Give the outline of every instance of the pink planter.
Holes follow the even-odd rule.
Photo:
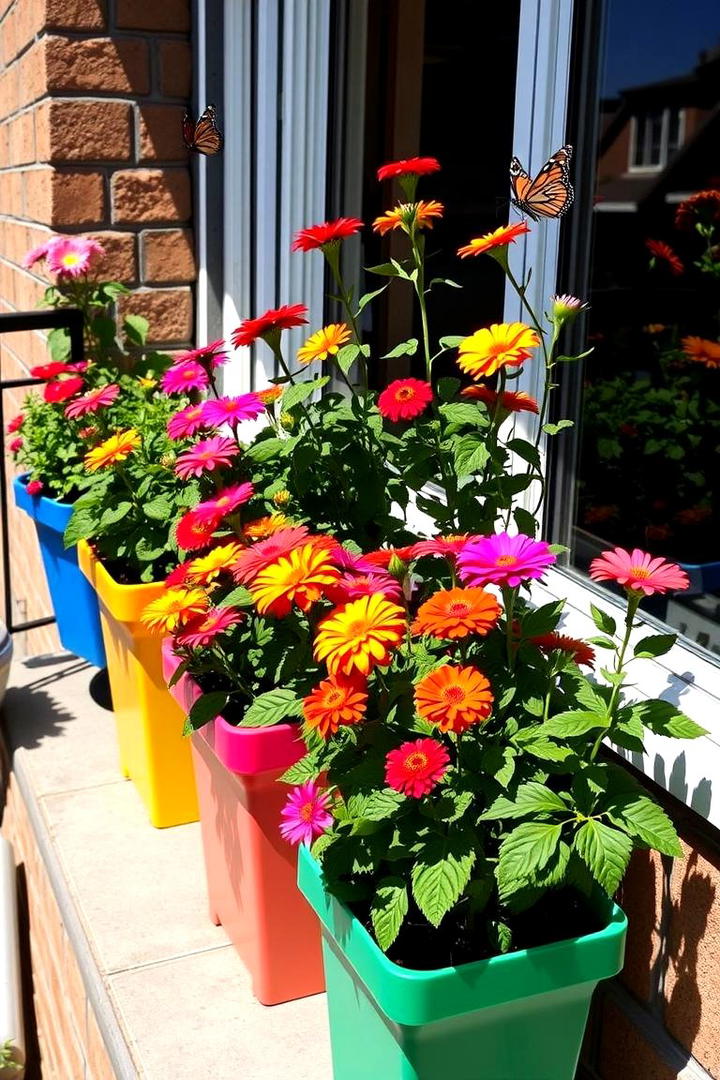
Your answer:
[[[290,790],[276,779],[304,754],[296,725],[284,724],[269,728],[249,729],[235,728],[219,716],[191,737],[207,876],[211,920],[224,928],[251,974],[254,994],[262,1004],[273,1005],[324,991],[319,923],[297,888],[297,851],[279,836],[280,814]],[[190,676],[183,676],[170,691],[187,713],[201,692]],[[163,672],[168,681],[178,664],[168,640],[163,644]]]

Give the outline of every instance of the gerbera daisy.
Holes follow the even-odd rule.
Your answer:
[[[539,414],[539,405],[535,398],[523,391],[504,391],[501,396],[500,408],[508,413],[515,412],[527,412]],[[461,396],[469,399],[482,401],[488,406],[488,410],[492,412],[497,404],[498,392],[483,384],[469,386],[462,389]]]
[[[175,586],[184,584],[187,580],[187,575],[188,569],[191,564],[189,561],[178,564],[164,579],[167,586]]]
[[[327,793],[321,792],[314,782],[310,781],[293,789],[280,816],[285,819],[280,825],[280,833],[286,841],[295,844],[303,843],[308,847],[315,837],[324,833],[333,823],[333,817],[328,811],[330,797]]]
[[[377,593],[392,601],[402,602],[403,598],[402,586],[392,575],[379,571],[360,574],[349,572],[342,574],[337,583],[327,590],[327,597],[335,604],[343,604],[360,597],[373,595]]]
[[[379,566],[384,568],[388,568],[393,560],[399,561],[405,563],[409,562],[413,556],[413,545],[409,545],[401,548],[390,547],[378,549],[374,551],[363,554],[361,557],[364,563],[372,567]]]
[[[501,614],[501,608],[495,597],[480,587],[454,588],[438,591],[420,606],[411,628],[413,635],[427,635],[440,639],[459,639],[471,635],[484,636],[495,626]]]
[[[161,386],[164,392],[171,394],[183,393],[190,390],[202,389],[209,385],[209,376],[205,366],[194,360],[188,360],[174,364],[163,373],[161,380]]]
[[[548,567],[556,561],[556,556],[551,552],[547,543],[543,541],[537,541],[524,534],[511,535],[507,533],[500,533],[493,536],[477,537],[466,545],[458,557],[458,564],[462,580],[471,585],[485,585],[489,583],[513,588],[528,580],[540,578]]]
[[[240,452],[237,444],[233,439],[221,436],[215,436],[198,442],[190,449],[181,454],[178,458],[175,465],[175,473],[182,479],[187,479],[193,476],[201,476],[204,472],[213,471],[219,468],[231,465],[233,458]]]
[[[104,253],[104,249],[99,242],[89,237],[78,236],[76,237],[56,237],[48,242],[46,256],[47,267],[50,272],[65,277],[76,278],[84,274],[89,270],[93,257]]]
[[[178,546],[185,550],[197,550],[208,546],[212,539],[218,523],[216,520],[209,522],[198,516],[196,508],[192,508],[184,514],[177,524],[175,530],[175,536]]]
[[[677,229],[693,229],[698,221],[704,221],[708,223],[720,220],[720,190],[712,189],[698,192],[681,202],[676,211],[674,224]]]
[[[84,385],[84,380],[78,376],[73,376],[57,381],[49,382],[45,385],[43,393],[44,400],[49,403],[57,403],[68,400],[80,391]]]
[[[217,399],[208,399],[203,404],[202,420],[205,425],[215,427],[227,423],[234,427],[246,420],[254,419],[264,412],[264,405],[255,393],[247,393],[236,397],[221,397]]]
[[[239,555],[243,549],[237,542],[233,541],[215,546],[207,553],[192,560],[187,567],[186,580],[192,584],[207,585],[218,578],[221,574],[230,572],[233,568]]]
[[[319,622],[315,640],[314,655],[316,660],[325,662],[330,673],[341,672],[347,674],[357,671],[366,676],[376,666],[386,666],[391,662],[393,650],[401,644],[407,627],[405,612],[400,606],[389,601],[379,594],[359,598],[335,610]]]
[[[46,242],[37,246],[29,251],[22,259],[22,266],[27,269],[31,268],[35,263],[47,257],[49,241]]]
[[[120,392],[120,387],[116,384],[111,384],[88,391],[80,397],[70,403],[65,409],[65,416],[69,418],[77,418],[86,414],[94,412],[113,403]]]
[[[85,456],[84,461],[87,470],[91,472],[125,461],[133,451],[141,445],[141,437],[135,428],[114,434],[95,448],[91,449]]]
[[[645,245],[650,252],[652,257],[651,262],[652,266],[656,260],[664,261],[672,273],[677,276],[682,274],[684,270],[683,264],[680,258],[668,244],[651,238],[645,239]]]
[[[348,341],[351,336],[351,331],[344,322],[339,324],[330,324],[312,334],[298,350],[297,357],[299,363],[306,365],[316,360],[321,361],[337,354],[341,346]]]
[[[264,516],[247,523],[243,528],[243,536],[252,541],[265,539],[271,536],[275,533],[285,529],[293,524],[288,517],[281,513],[272,513],[274,514]]]
[[[231,513],[240,506],[245,504],[253,497],[254,491],[252,483],[244,482],[221,490],[211,499],[200,503],[194,508],[196,519],[201,522],[213,523],[217,525],[223,518]]]
[[[243,621],[245,617],[244,613],[229,607],[209,609],[205,614],[189,620],[175,638],[176,644],[191,648],[201,648],[213,643],[220,634]]]
[[[218,339],[202,347],[184,352],[180,354],[175,358],[173,366],[187,362],[196,362],[213,368],[220,366],[226,362],[229,358],[225,348],[225,344],[223,339]]]
[[[25,418],[24,414],[20,413],[13,418],[6,426],[6,430],[9,435],[21,429]]]
[[[205,403],[201,402],[186,407],[170,417],[167,423],[167,430],[169,437],[175,440],[183,439],[191,436],[204,426],[203,415],[203,407]]]
[[[394,380],[379,396],[377,404],[382,416],[394,422],[402,420],[411,420],[420,415],[432,400],[433,394],[431,385],[424,381],[413,378]]]
[[[194,588],[170,587],[154,600],[147,604],[141,615],[141,622],[151,630],[169,634],[192,618],[205,613],[209,605],[207,594],[202,589]]]
[[[407,203],[399,205],[376,218],[373,224],[372,229],[382,235],[396,229],[402,229],[409,234],[414,229],[433,228],[434,219],[442,217],[444,210],[443,204],[434,200],[427,201],[421,200],[416,203]]]
[[[273,385],[262,390],[256,391],[256,395],[259,399],[266,407],[271,405],[281,397],[283,392],[283,387],[278,385]]]
[[[570,654],[576,664],[593,667],[595,659],[595,651],[583,641],[553,631],[530,639],[541,651],[548,653],[557,650]]]
[[[590,577],[596,581],[613,580],[631,592],[642,593],[646,596],[687,589],[689,585],[688,575],[677,565],[634,548],[631,552],[617,546],[614,550],[604,552],[592,561],[590,567]]]
[[[444,665],[427,674],[415,687],[415,699],[417,710],[421,717],[438,726],[441,731],[461,733],[474,724],[483,723],[490,715],[494,698],[487,678],[473,666],[462,667],[451,665]]]
[[[445,775],[450,763],[450,757],[445,747],[435,739],[426,737],[404,743],[398,748],[386,754],[385,777],[388,786],[410,798],[421,798],[433,790]]]
[[[255,579],[260,572],[304,543],[308,538],[308,530],[304,525],[289,528],[285,528],[243,550],[239,556],[233,570],[233,576],[235,581],[240,584],[247,584]]]
[[[511,324],[493,324],[488,328],[480,329],[460,343],[458,354],[458,364],[461,370],[476,379],[488,377],[503,367],[517,367],[531,357],[531,350],[541,343],[536,331],[519,321]]]
[[[436,537],[432,539],[419,541],[411,547],[411,557],[416,558],[431,555],[453,558],[462,550],[470,538],[468,533],[463,535],[453,535],[445,537]]]
[[[416,156],[407,159],[403,159],[383,165],[377,171],[377,179],[382,182],[387,179],[411,175],[418,176],[430,174],[440,170],[441,166],[437,158]]]
[[[335,734],[340,726],[357,724],[364,718],[368,697],[365,678],[356,674],[348,675],[334,674],[322,681],[303,701],[303,711],[306,722],[309,728],[317,731],[325,739]]]
[[[307,611],[321,599],[327,587],[337,581],[340,573],[332,563],[331,554],[310,542],[291,551],[260,571],[249,586],[253,599],[260,614],[270,614],[280,617],[287,616],[294,602],[302,611]]]
[[[502,226],[495,230],[473,239],[466,245],[459,248],[457,254],[462,258],[478,255],[484,253],[491,253],[495,250],[506,248],[510,243],[514,243],[517,237],[531,232],[525,221]]]
[[[53,361],[46,364],[33,366],[30,370],[30,374],[35,378],[46,380],[57,376],[61,374],[66,374],[75,370],[74,366],[61,362]]]
[[[232,333],[232,341],[235,348],[252,344],[260,337],[265,338],[270,334],[302,325],[307,324],[307,307],[302,304],[295,304],[269,310],[257,318],[244,320],[238,328]]]
[[[692,360],[711,369],[720,368],[720,343],[694,336],[689,336],[682,339],[683,352]]]
[[[333,221],[311,226],[296,232],[292,245],[292,250],[305,252],[324,247],[329,244],[338,243],[343,239],[353,235],[363,227],[363,223],[360,219],[352,217],[348,218],[342,217]]]

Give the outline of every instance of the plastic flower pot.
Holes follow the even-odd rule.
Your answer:
[[[162,672],[161,639],[150,634],[139,620],[144,607],[164,590],[164,583],[126,585],[118,583],[97,559],[86,541],[78,543],[79,568],[97,592],[118,738],[121,771],[133,781],[146,807],[152,824],[157,827],[168,827],[198,820],[198,808],[189,741],[182,735],[185,716],[168,691]]]
[[[64,549],[63,535],[72,512],[72,505],[39,495],[30,495],[27,490],[27,473],[13,479],[14,501],[35,523],[40,550],[57,624],[60,641],[65,649],[98,667],[105,667],[106,661],[96,593],[79,570],[77,550],[73,548]]]
[[[607,904],[605,928],[585,936],[447,969],[420,972],[391,963],[349,909],[325,891],[320,867],[304,847],[299,858],[299,887],[321,919],[331,1038],[334,1080],[365,1080],[369,1077],[400,1080],[573,1080],[592,994],[598,981],[618,973],[623,961],[626,919],[619,907]]]
[[[289,788],[277,778],[305,752],[296,726],[287,724],[255,729],[233,727],[220,716],[191,736],[212,922],[224,928],[250,974],[255,997],[263,1004],[272,1005],[323,992],[324,982],[319,924],[297,887],[297,850],[282,839],[278,828]],[[194,680],[184,674],[171,690],[186,713],[201,692]],[[164,670],[169,681],[178,664],[168,640],[163,647]]]

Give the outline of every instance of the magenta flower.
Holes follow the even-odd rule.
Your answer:
[[[22,448],[24,441],[22,437],[17,437],[9,443],[8,448],[11,453],[16,454]]]
[[[167,430],[169,437],[176,440],[191,436],[204,426],[202,415],[204,402],[188,406],[170,417],[167,423]]]
[[[343,604],[361,597],[380,593],[388,599],[395,602],[402,603],[403,599],[402,587],[398,579],[374,567],[370,572],[362,574],[344,573],[334,585],[327,587],[326,591],[329,599],[335,604]]]
[[[36,262],[46,258],[48,253],[49,241],[46,242],[33,248],[23,257],[22,266],[27,269],[31,268]]]
[[[214,368],[223,364],[228,361],[228,355],[225,349],[225,344],[223,339],[218,339],[201,348],[187,351],[177,356],[175,360],[175,365],[191,361],[205,365],[209,365]]]
[[[32,495],[36,495],[40,493],[43,489],[45,485],[40,481],[36,480],[32,480],[27,483],[26,488],[28,494]]]
[[[65,416],[74,419],[96,411],[100,408],[108,406],[114,402],[120,392],[120,387],[116,384],[109,384],[89,391],[70,403],[65,410]]]
[[[188,390],[205,388],[209,383],[209,377],[207,372],[201,364],[193,360],[188,360],[172,365],[163,375],[161,381],[161,387],[168,394],[182,393]]]
[[[216,399],[209,399],[204,402],[202,416],[204,424],[211,427],[218,427],[225,423],[235,426],[245,420],[253,419],[264,412],[265,407],[256,394],[248,393],[237,397],[223,397]]]
[[[175,639],[177,644],[191,648],[197,648],[206,646],[212,643],[218,635],[233,626],[243,621],[245,614],[230,607],[211,609],[186,623],[182,628],[182,632],[177,634]]]
[[[280,831],[284,839],[293,844],[305,843],[308,847],[314,838],[325,832],[333,824],[333,817],[328,811],[330,800],[328,793],[321,793],[312,780],[292,790],[280,815],[285,819],[280,826]]]
[[[502,586],[516,587],[523,582],[542,577],[544,571],[556,561],[556,556],[551,552],[547,543],[543,541],[537,541],[523,534],[511,535],[506,532],[487,537],[478,537],[468,542],[458,556],[458,566],[463,583],[473,586],[482,586],[490,583]]]
[[[205,472],[212,471],[220,467],[229,466],[233,459],[239,452],[239,448],[232,438],[215,436],[198,442],[190,449],[179,456],[175,465],[175,472],[182,479],[187,479],[193,476],[199,477]]]
[[[87,273],[94,256],[104,254],[104,249],[99,242],[89,237],[79,236],[75,237],[56,237],[47,243],[46,261],[47,268],[51,273],[72,278],[76,278]]]
[[[242,505],[246,503],[253,497],[254,491],[252,483],[244,482],[219,491],[213,499],[200,503],[194,508],[196,520],[202,523],[213,523],[217,525],[226,516]]]
[[[670,563],[659,557],[653,557],[637,548],[629,552],[617,546],[614,550],[604,552],[592,561],[590,568],[590,577],[595,581],[613,580],[631,592],[642,593],[646,596],[687,589],[689,585],[688,575],[676,564]]]

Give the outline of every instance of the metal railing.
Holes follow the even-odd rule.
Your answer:
[[[84,358],[83,333],[84,323],[82,311],[74,308],[0,314],[0,336],[10,333],[65,328],[69,333],[71,363],[81,362]],[[4,445],[0,454],[0,522],[2,531],[1,544],[5,621],[9,633],[20,632],[55,623],[55,616],[47,616],[37,619],[16,623],[13,618],[10,544],[9,529],[7,479],[7,468]],[[0,379],[0,433],[5,437],[4,394],[5,390],[29,387],[40,384],[44,381],[33,377],[16,379]]]

